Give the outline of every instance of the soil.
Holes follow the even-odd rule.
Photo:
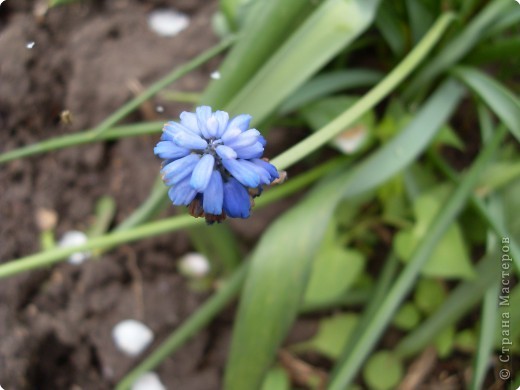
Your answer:
[[[0,7],[0,153],[62,134],[68,134],[94,127],[134,95],[136,81],[145,87],[217,42],[211,26],[211,18],[217,7],[217,0],[127,0],[85,1],[51,9],[43,17],[38,10],[48,1],[6,0]],[[128,357],[115,348],[111,333],[114,324],[129,318],[140,320],[153,330],[156,339],[148,351],[155,347],[200,306],[208,294],[194,291],[177,270],[177,261],[182,254],[192,250],[188,236],[181,231],[117,248],[79,266],[64,262],[47,269],[29,272],[0,281],[0,384],[5,390],[44,389],[100,390],[112,388],[142,357]],[[41,234],[36,216],[44,209],[57,215],[56,234],[58,238],[70,230],[86,230],[92,223],[96,202],[104,195],[112,196],[117,205],[113,227],[130,215],[148,195],[161,163],[151,153],[159,136],[144,136],[72,148],[11,162],[0,166],[0,264],[39,251]],[[219,389],[232,328],[233,312],[232,306],[155,370],[169,389],[198,390]],[[247,222],[233,221],[228,223],[245,246],[251,245],[271,221],[293,203],[286,200],[256,212]],[[192,23],[176,37],[159,37],[146,25],[149,11],[162,7],[173,8],[189,15]],[[152,112],[141,110],[126,118],[126,122],[173,119],[192,106],[167,101],[159,96],[151,101]],[[220,59],[215,59],[177,81],[172,88],[183,91],[203,91]],[[292,131],[289,140],[280,132],[271,131],[266,156],[273,156],[304,134]],[[288,342],[300,341],[315,333],[318,319],[309,318],[298,321],[288,338]],[[66,109],[72,114],[72,124],[61,123],[59,114]],[[460,365],[452,369],[436,367],[436,371],[460,374],[463,370]],[[331,367],[311,355],[305,359],[321,367]],[[164,112],[155,112],[152,107],[161,105]],[[466,357],[460,363],[466,368],[470,360]],[[31,50],[26,47],[28,42],[35,42]],[[173,214],[172,207],[162,214]]]
[[[218,42],[211,28],[211,18],[216,9],[216,1],[197,0],[147,1],[128,0],[85,2],[50,9],[43,17],[35,14],[43,2],[7,0],[0,8],[0,151],[6,151],[58,135],[71,133],[93,127],[134,95],[129,86],[136,81],[145,86]],[[203,302],[207,294],[194,292],[177,272],[176,259],[191,249],[187,235],[179,232],[119,248],[78,266],[64,262],[50,269],[29,272],[0,282],[0,385],[7,389],[109,389],[141,359],[126,356],[116,349],[111,336],[113,325],[127,318],[141,320],[155,332],[155,347]],[[0,263],[40,251],[40,233],[36,219],[37,212],[46,209],[57,215],[56,237],[60,237],[69,230],[86,230],[92,221],[96,201],[105,194],[113,197],[118,205],[114,225],[123,220],[147,197],[160,164],[151,151],[159,136],[145,136],[72,148],[12,162],[0,167]],[[231,331],[231,319],[224,314],[157,369],[162,382],[170,389],[218,389]],[[190,26],[176,37],[159,37],[147,25],[147,14],[157,7],[170,7],[190,15]],[[202,91],[219,60],[215,59],[176,82],[174,88],[184,91]],[[280,210],[258,212],[250,229],[237,225],[242,238],[246,240],[256,236]],[[174,118],[191,106],[162,100],[158,97],[152,103],[164,107],[162,114],[154,113],[157,120]],[[72,124],[60,123],[60,113],[66,109],[72,114]],[[127,118],[127,122],[150,120],[138,112]],[[30,49],[25,46],[32,40],[35,45]]]

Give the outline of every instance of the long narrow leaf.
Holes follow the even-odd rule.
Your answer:
[[[487,75],[476,69],[468,67],[455,67],[452,73],[471,88],[489,107],[502,121],[511,131],[520,143],[520,103],[516,97],[502,85]]]
[[[342,49],[368,28],[372,22],[380,0],[326,0],[291,36],[235,97],[226,107],[230,112],[237,113],[246,112],[252,115],[255,121],[270,113],[288,96],[308,79]]]
[[[497,149],[504,136],[504,131],[498,131],[492,141],[488,143],[468,173],[449,199],[441,213],[435,218],[429,229],[429,233],[416,249],[411,260],[401,274],[373,317],[371,322],[365,329],[363,334],[349,351],[345,351],[348,358],[340,361],[333,371],[331,383],[329,387],[330,390],[340,390],[345,388],[353,379],[361,366],[391,320],[395,312],[409,291],[422,268],[429,258],[432,251],[464,206],[479,176]]]
[[[251,269],[243,292],[233,336],[232,345],[225,378],[225,388],[229,390],[258,388],[266,371],[275,355],[278,347],[297,314],[306,285],[313,258],[336,205],[345,196],[352,196],[371,189],[390,178],[418,156],[452,112],[462,95],[462,89],[455,82],[446,82],[439,89],[402,133],[357,167],[325,183],[312,192],[307,198],[276,221],[264,234],[252,257]]]
[[[239,40],[220,68],[221,78],[212,82],[201,99],[203,103],[220,107],[225,107],[229,102],[272,54],[282,44],[292,31],[306,16],[314,7],[313,2],[297,0],[260,0],[254,2],[250,8],[239,36]]]
[[[514,2],[510,2],[501,0],[495,0],[487,5],[470,23],[465,29],[445,46],[412,80],[404,95],[408,99],[417,93],[419,89],[429,85],[435,78],[470,52],[482,38],[490,27],[504,14],[509,10],[516,6]]]

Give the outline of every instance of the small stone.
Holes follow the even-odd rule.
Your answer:
[[[166,390],[165,386],[161,382],[159,377],[156,373],[152,372],[147,372],[138,378],[132,385],[131,390]]]
[[[159,9],[149,13],[148,22],[150,29],[159,35],[168,37],[175,36],[188,27],[190,20],[188,16],[174,10],[168,9]]]
[[[203,255],[199,253],[188,253],[182,257],[179,261],[179,269],[181,273],[185,276],[193,278],[201,278],[205,276],[209,273],[210,269],[210,264],[208,259]]]
[[[112,336],[117,348],[121,351],[129,356],[136,356],[143,352],[152,342],[154,338],[153,332],[144,324],[136,320],[128,319],[117,324],[112,331]]]
[[[76,246],[85,244],[88,240],[86,234],[80,231],[69,231],[64,234],[58,245],[63,248]],[[91,254],[88,250],[83,252],[78,252],[74,253],[68,258],[68,262],[75,265],[79,265],[89,258]]]
[[[30,41],[26,43],[26,47],[27,49],[31,49],[35,46],[35,42],[34,41]]]

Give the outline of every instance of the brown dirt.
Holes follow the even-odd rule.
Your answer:
[[[216,3],[201,1],[161,2],[113,1],[79,4],[50,10],[42,23],[32,15],[33,1],[7,1],[0,7],[0,149],[8,150],[56,135],[68,133],[94,126],[132,96],[127,84],[133,79],[139,80],[144,86],[212,45],[216,40],[210,28],[210,19]],[[192,292],[176,271],[175,259],[190,248],[187,236],[178,233],[118,249],[102,256],[102,261],[90,261],[79,267],[64,263],[52,269],[32,272],[0,282],[0,384],[6,389],[108,389],[136,363],[137,359],[127,357],[117,351],[111,339],[111,328],[125,318],[141,319],[156,333],[156,344],[199,306],[204,296]],[[39,233],[35,219],[36,211],[44,207],[58,214],[57,236],[71,229],[85,229],[91,221],[96,199],[105,194],[112,196],[118,204],[116,222],[121,221],[147,196],[159,164],[151,152],[157,137],[141,137],[117,142],[70,149],[10,163],[0,168],[0,263],[39,251]],[[188,389],[209,389],[218,387],[223,358],[201,365],[208,353],[209,337],[205,330],[157,370],[163,382],[170,387]],[[155,5],[172,6],[193,16],[190,27],[175,38],[160,38],[148,29],[146,15]],[[215,65],[213,61],[182,79],[175,86],[183,90],[202,90]],[[174,117],[186,106],[160,101],[165,110],[163,115]],[[70,127],[58,123],[59,113],[66,108],[72,112],[74,121]],[[26,49],[27,41],[36,41],[33,50]],[[135,114],[130,120],[144,120]]]
[[[33,15],[38,2],[6,0],[0,8],[0,150],[7,151],[57,135],[71,133],[93,127],[132,97],[129,82],[137,80],[146,87],[176,66],[194,57],[217,41],[211,29],[211,17],[216,7],[216,1],[195,0],[145,1],[130,0],[83,2],[50,10],[43,20]],[[194,292],[177,272],[176,259],[191,248],[187,235],[179,232],[119,248],[78,266],[62,263],[48,269],[30,272],[0,281],[0,384],[5,389],[109,389],[141,359],[126,356],[117,350],[111,338],[111,329],[120,321],[129,318],[141,320],[155,332],[154,347],[199,307],[207,295]],[[70,230],[86,230],[92,221],[96,201],[105,194],[113,197],[117,205],[114,225],[125,219],[148,195],[160,164],[151,152],[158,136],[148,136],[72,148],[11,162],[0,167],[0,263],[40,251],[40,235],[35,216],[40,209],[52,210],[57,216],[56,237]],[[226,313],[162,364],[157,371],[166,387],[188,390],[218,389],[229,343],[232,319]],[[174,38],[157,37],[146,25],[149,10],[165,6],[185,12],[192,17],[190,27]],[[247,225],[240,221],[230,223],[242,240],[252,242],[289,203],[285,201],[276,206],[257,212]],[[174,88],[185,91],[202,91],[218,62],[217,58],[178,81]],[[165,110],[156,119],[177,118],[180,112],[191,107],[154,98],[153,104],[161,104]],[[72,125],[60,124],[59,113],[68,109],[73,115]],[[307,325],[303,331],[296,327],[293,337],[300,338],[310,333]],[[268,151],[270,155],[283,147],[277,138]],[[127,122],[148,120],[135,112]],[[36,42],[32,49],[25,48],[28,41]]]

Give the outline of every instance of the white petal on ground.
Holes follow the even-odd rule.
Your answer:
[[[190,21],[188,16],[171,9],[159,9],[150,13],[148,17],[148,22],[150,29],[159,35],[168,37],[175,36],[189,26]]]
[[[200,278],[206,276],[210,270],[210,264],[208,259],[203,255],[199,253],[188,253],[181,258],[179,262],[179,266],[180,272],[184,275],[188,277],[193,277]]]
[[[83,232],[79,231],[69,231],[64,234],[62,238],[59,242],[58,246],[63,248],[76,246],[84,244],[88,241],[88,237]],[[78,265],[82,263],[86,260],[91,256],[90,252],[86,251],[84,252],[78,252],[74,253],[68,258],[68,262],[72,264]]]
[[[31,49],[35,46],[35,42],[34,41],[30,41],[26,43],[26,47],[27,49]]]
[[[147,348],[154,339],[154,333],[145,325],[137,320],[128,319],[117,324],[112,331],[112,335],[114,342],[119,350],[130,356],[137,356]]]
[[[166,390],[166,388],[161,382],[159,377],[156,373],[152,372],[147,372],[138,378],[132,385],[131,390]]]
[[[217,80],[221,78],[221,75],[219,71],[215,71],[211,73],[210,77],[213,79]]]
[[[2,3],[6,0],[0,0],[0,5],[2,5]],[[1,386],[0,385],[0,390],[3,390]]]

